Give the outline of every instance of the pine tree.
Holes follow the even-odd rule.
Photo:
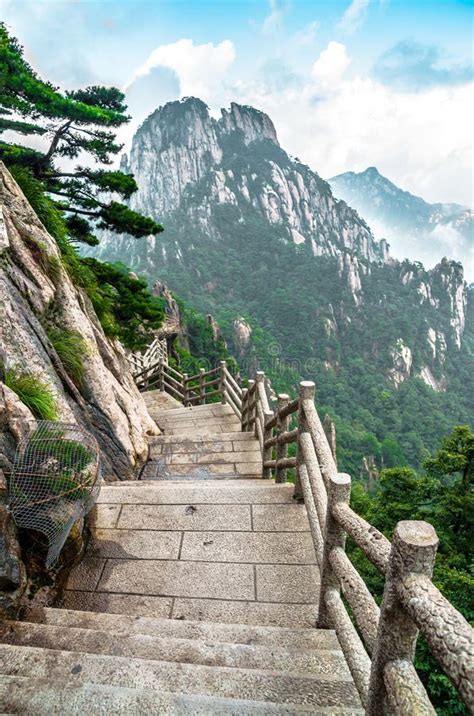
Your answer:
[[[137,238],[162,231],[162,227],[153,220],[133,211],[126,205],[109,197],[115,195],[126,200],[138,189],[133,176],[117,171],[78,165],[71,171],[65,171],[59,160],[89,155],[96,163],[110,165],[122,146],[116,142],[116,129],[129,121],[123,93],[112,87],[93,86],[78,90],[62,93],[50,83],[42,80],[24,59],[23,49],[15,38],[10,37],[4,24],[0,22],[0,134],[9,129],[26,137],[41,136],[46,140],[44,152],[21,144],[0,141],[0,158],[8,165],[19,165],[27,168],[42,184],[45,191],[53,197],[57,208],[64,212],[71,239],[93,245],[99,242],[94,235],[94,227],[132,235]]]

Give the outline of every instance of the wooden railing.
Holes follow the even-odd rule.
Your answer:
[[[350,508],[351,477],[336,470],[334,426],[330,422],[322,423],[315,407],[315,387],[313,382],[301,382],[298,399],[292,400],[286,395],[279,395],[275,411],[270,410],[263,373],[259,373],[243,392],[242,407],[242,430],[254,432],[261,446],[264,478],[274,477],[276,482],[286,482],[289,470],[295,470],[294,498],[305,502],[321,580],[320,585],[318,627],[335,629],[366,712],[370,716],[392,713],[402,716],[436,713],[412,663],[419,631],[443,670],[451,680],[468,707],[474,710],[474,632],[466,620],[442,595],[431,580],[438,540],[434,528],[424,521],[404,521],[397,524],[392,543]],[[348,535],[385,577],[385,588],[380,608],[345,551],[345,542]],[[288,457],[288,444],[296,445],[296,457]]]

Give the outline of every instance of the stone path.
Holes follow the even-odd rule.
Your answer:
[[[238,421],[227,406],[211,405],[192,408],[164,406],[161,394],[147,394],[148,408],[165,434],[150,441],[150,460],[142,481],[104,485],[93,513],[93,540],[84,559],[70,576],[61,609],[45,609],[35,622],[12,623],[5,627],[0,650],[0,668],[6,679],[0,697],[31,713],[75,713],[72,705],[89,713],[229,714],[362,713],[355,688],[334,632],[315,630],[319,578],[305,507],[292,502],[292,487],[261,480],[261,460],[257,442],[249,433],[241,433]],[[67,693],[72,673],[74,689]]]

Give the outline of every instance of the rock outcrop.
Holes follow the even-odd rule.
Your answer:
[[[60,420],[77,423],[94,434],[101,448],[103,472],[106,479],[127,479],[147,457],[146,435],[157,433],[157,427],[148,414],[145,404],[132,379],[123,350],[118,342],[107,339],[85,292],[74,285],[62,263],[57,244],[47,232],[4,165],[0,163],[0,315],[0,362],[6,370],[32,374],[48,386],[54,395]],[[79,332],[87,347],[84,357],[84,375],[79,387],[73,382],[48,338],[47,331],[50,326],[69,332]],[[10,450],[30,416],[3,385],[0,394],[0,420],[2,424],[1,452]],[[8,455],[3,458],[8,463]]]

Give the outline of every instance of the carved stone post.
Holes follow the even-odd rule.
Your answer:
[[[262,431],[262,437],[264,432],[264,425],[261,424],[260,417],[261,413],[265,410],[261,400],[261,387],[265,388],[264,387],[265,373],[262,371],[257,371],[255,380],[256,384],[255,389],[255,412],[254,433],[257,438],[259,437],[259,432],[258,427],[260,424]],[[263,446],[262,449],[263,452]]]
[[[315,391],[315,383],[311,381],[300,381],[299,396],[299,407],[297,415],[298,427],[297,450],[297,464],[293,499],[301,501],[303,498],[303,493],[299,474],[300,466],[303,462],[302,453],[300,445],[299,436],[304,432],[308,432],[308,427],[302,406],[302,401],[308,399],[314,401]]]
[[[351,479],[349,475],[344,473],[339,473],[331,476],[328,487],[326,521],[326,528],[323,536],[324,542],[323,558],[320,577],[321,581],[318,620],[317,624],[318,628],[331,628],[331,624],[325,602],[325,596],[328,588],[340,592],[340,582],[333,570],[330,560],[330,554],[333,548],[338,547],[345,549],[346,535],[345,531],[335,520],[332,513],[333,507],[338,503],[342,502],[348,504],[350,500],[351,484]]]
[[[266,448],[264,446],[262,452],[262,478],[267,479],[271,479],[272,475],[271,467],[265,467],[265,461],[271,460],[272,448]],[[266,441],[270,439],[272,435],[272,429],[267,427],[268,423],[273,417],[273,412],[268,410],[264,410],[264,421],[265,423],[263,433],[263,441],[264,445]]]
[[[164,392],[165,391],[164,372],[164,364],[163,357],[160,357],[159,364],[159,381],[160,391]]]
[[[336,464],[336,430],[335,425],[328,414],[326,414],[323,421],[322,425],[331,450],[332,455]]]
[[[199,370],[199,386],[200,404],[205,404],[205,377],[204,375],[205,371],[204,367]]]
[[[277,437],[290,429],[289,428],[290,417],[288,416],[282,419],[280,418],[279,411],[289,403],[289,396],[286,394],[278,394],[277,411]],[[275,483],[282,483],[286,482],[287,476],[287,468],[278,468],[278,461],[287,457],[288,451],[288,443],[282,444],[277,442],[276,451],[276,459],[277,463],[275,475]]]
[[[221,396],[221,403],[224,404],[226,403],[225,390],[225,375],[226,361],[220,361],[220,375],[219,388]]]
[[[421,521],[401,521],[397,525],[394,532],[386,578],[375,647],[372,657],[372,665],[369,692],[369,701],[367,711],[367,716],[379,716],[388,712],[389,708],[384,681],[384,669],[392,662],[405,662],[410,666],[414,659],[418,630],[400,603],[397,594],[398,585],[409,575],[413,577],[418,574],[431,578],[438,544],[438,539],[434,528],[428,523]],[[420,708],[411,700],[419,698],[416,693],[405,690],[406,702],[397,704],[397,713],[412,714],[425,713],[424,704],[420,703]]]
[[[185,373],[183,375],[183,405],[187,405],[189,398],[188,376],[188,375],[189,374]]]
[[[242,432],[247,432],[248,414],[248,389],[243,387],[242,392],[242,397],[241,424],[241,428]]]
[[[253,389],[255,385],[255,380],[249,380],[248,383],[247,408],[247,412],[246,431],[254,430],[255,428],[254,422],[255,414],[255,404],[251,409],[250,405],[253,400],[254,404],[256,399],[256,394]]]

